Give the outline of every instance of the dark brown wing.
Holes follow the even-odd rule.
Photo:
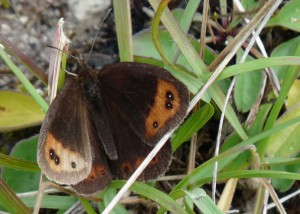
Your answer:
[[[105,105],[109,116],[109,121],[118,155],[117,161],[109,160],[112,173],[121,179],[129,177],[148,154],[161,137],[170,129],[179,125],[186,115],[188,103],[189,93],[185,86],[174,78],[164,69],[146,64],[138,63],[120,63],[108,65],[101,70],[99,77],[103,99]],[[167,143],[143,174],[141,180],[147,180],[155,178],[166,171],[169,165],[171,158],[171,145]]]
[[[99,147],[101,145],[97,135],[95,135],[95,129],[91,122],[91,116],[87,106],[86,99],[83,94],[78,80],[71,77],[67,79],[63,89],[57,96],[51,105],[41,129],[38,148],[38,163],[43,172],[49,179],[61,184],[65,184],[69,185],[76,184],[89,176],[89,179],[93,173],[100,173],[106,176],[100,176],[101,179],[105,178],[109,182],[111,178],[107,165],[105,152]],[[82,185],[78,185],[74,188],[79,192],[83,189]],[[103,186],[99,186],[98,191]]]
[[[79,86],[74,79],[68,78],[62,91],[57,96],[51,105],[45,119],[40,132],[37,157],[39,165],[43,172],[49,179],[61,184],[75,184],[87,177],[91,169],[92,163],[92,152],[88,136],[87,121],[87,110],[83,102],[83,98],[81,94]]]

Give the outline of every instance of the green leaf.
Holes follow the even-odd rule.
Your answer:
[[[88,214],[97,214],[93,207],[87,199],[79,198],[80,201],[85,210]]]
[[[300,14],[299,10],[300,6],[300,1],[298,0],[290,0],[289,2],[288,0],[276,15],[270,19],[266,26],[267,27],[281,26],[292,30],[300,32]]]
[[[297,156],[300,152],[300,145],[299,141],[300,137],[300,126],[299,124],[295,124],[286,128],[275,133],[266,140],[266,142],[268,146],[267,150],[268,156],[273,157],[293,157]],[[297,105],[296,107],[287,112],[282,116],[279,119],[276,124],[277,125],[282,124],[300,116],[300,105]]]
[[[272,51],[271,55],[272,57],[291,56],[299,56],[298,47],[298,46],[300,42],[300,36],[298,36],[279,45]],[[288,66],[277,66],[273,68],[277,75],[280,80],[282,80],[283,79],[285,75],[287,70],[288,70]],[[285,61],[284,59],[280,60],[279,58],[278,61]],[[299,25],[300,27],[300,22]]]
[[[262,6],[262,3],[260,1],[254,0],[242,0],[241,2],[244,7],[246,12],[250,12],[248,11],[250,10],[256,9]]]
[[[293,84],[289,92],[287,99],[287,109],[293,108],[294,106],[299,104],[300,102],[300,80],[298,79],[296,79]]]
[[[1,90],[0,93],[0,132],[16,130],[39,125],[41,124],[45,115],[41,108],[32,97],[19,92],[9,91],[5,91]]]
[[[6,180],[9,186],[13,189],[18,193],[38,190],[40,177],[40,173],[38,172],[30,172],[24,171],[8,168],[4,168],[2,172],[2,178]],[[35,136],[28,139],[21,141],[15,145],[15,146],[11,154],[11,156],[26,160],[32,161],[36,161],[36,157],[37,145],[38,138],[39,137]]]
[[[273,178],[272,181],[272,186],[276,189],[282,192],[286,192],[287,191],[291,188],[295,181],[290,179],[281,179]],[[281,171],[290,172],[298,173],[300,172],[299,169],[300,164],[295,164],[293,165],[289,165],[273,166],[272,165],[271,170]]]
[[[256,102],[259,97],[263,84],[264,76],[261,70],[255,70],[250,72],[249,72],[238,75],[236,80],[236,84],[234,90],[234,100],[238,110],[239,111],[244,113],[249,111],[253,106]],[[254,59],[252,57],[248,56],[245,61],[250,61]],[[237,62],[241,56],[241,52],[238,52],[238,55]]]

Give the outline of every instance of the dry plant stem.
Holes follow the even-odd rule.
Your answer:
[[[276,205],[278,210],[281,214],[285,214],[286,212],[279,199],[274,189],[270,183],[267,179],[260,178],[257,178],[253,179],[253,180],[259,183],[265,187],[268,191],[268,192]]]
[[[83,213],[84,209],[82,206],[83,205],[79,202],[81,201],[78,201],[72,205],[69,209],[64,212],[64,214],[80,213]]]
[[[200,44],[200,54],[199,52],[200,58],[203,58],[204,54],[205,43],[206,31],[208,21],[209,5],[209,0],[204,0],[203,12],[202,21],[201,29]]]
[[[39,187],[39,189],[36,200],[33,212],[33,214],[38,214],[40,209],[41,204],[44,193],[44,191],[48,188],[49,184],[48,182],[44,182],[44,175],[45,174],[41,173]]]
[[[198,137],[197,133],[194,133],[192,136],[190,144],[190,150],[188,162],[187,174],[188,174],[194,170],[195,168],[195,161],[197,149],[197,141]],[[200,103],[198,103],[194,108],[193,110],[194,112],[198,110],[200,105]]]
[[[233,199],[234,194],[238,180],[237,178],[230,178],[226,183],[225,187],[221,196],[217,204],[218,208],[220,208],[222,211],[227,212],[230,208],[232,199]]]
[[[280,203],[283,203],[292,198],[298,195],[300,195],[300,189],[298,189],[298,190],[280,199]],[[267,213],[267,211],[277,206],[276,205],[274,202],[269,204],[265,207],[264,206],[264,210],[263,213]]]
[[[213,44],[216,44],[216,38],[212,29],[212,27],[209,23],[208,26],[209,33],[211,36]],[[206,38],[205,41],[206,43]]]
[[[121,199],[123,200],[120,200],[120,203],[125,204],[136,204],[138,203],[148,205],[146,204],[153,203],[151,200],[148,200],[134,196],[135,197],[125,197]]]
[[[194,133],[191,140],[190,145],[190,151],[189,155],[188,164],[187,174],[188,174],[194,170],[195,168],[195,161],[196,151],[197,145],[196,147],[197,141],[197,133]]]
[[[165,181],[176,180],[180,180],[184,178],[185,176],[186,178],[186,174],[182,175],[176,175],[164,176],[157,179],[159,181]]]
[[[250,40],[249,44],[246,49],[245,52],[248,54],[253,45],[256,41],[260,41],[259,39],[259,35],[260,33],[263,29],[266,24],[280,4],[282,0],[279,0],[275,1],[273,5],[272,5],[270,9],[266,14],[262,21],[257,30],[252,32],[253,36],[254,37]],[[264,51],[264,48],[263,49]],[[246,56],[245,57],[246,59]]]
[[[152,19],[153,18],[155,13],[152,9],[145,7],[143,7],[142,10],[146,15]]]
[[[269,197],[270,195],[267,189],[265,188],[263,188],[264,192],[264,193],[263,207],[266,207],[268,203]],[[262,214],[266,214],[268,213],[263,213],[264,209],[262,209]]]
[[[213,28],[217,30],[215,31],[226,33],[226,29],[225,29],[218,23],[210,19],[209,18],[207,23],[208,25],[210,30],[214,29]],[[199,15],[200,18],[199,19],[195,19],[195,22],[202,22],[203,18],[202,19],[202,15]],[[213,35],[213,33],[210,34]]]
[[[67,50],[68,46],[70,42],[68,38],[65,35],[63,31],[63,26],[65,22],[63,18],[61,18],[58,22],[57,30],[56,28],[54,39],[53,46],[54,47],[58,48],[57,49],[53,48],[51,52],[49,67],[49,71],[48,86],[49,92],[48,90],[50,102],[51,104],[52,102],[56,96],[57,92],[58,82],[60,69],[61,67],[61,63],[63,52],[58,50]]]
[[[217,40],[218,41],[222,39],[219,37],[215,37],[217,36],[213,35],[213,32],[208,32],[213,36],[207,36],[205,39],[205,43],[207,44],[212,43],[216,44]]]
[[[257,47],[253,47],[250,49],[250,53],[256,57],[254,58],[263,58],[264,57],[262,53],[257,49],[255,48]],[[248,44],[250,43],[246,42],[241,46],[245,49],[250,45]]]
[[[38,195],[39,191],[33,191],[29,192],[19,193],[16,195],[20,198],[23,198],[30,197]],[[52,189],[48,189],[43,192],[47,194],[53,193],[56,193],[61,192],[54,188],[50,188]]]
[[[220,144],[221,142],[222,130],[225,117],[225,113],[226,111],[227,105],[231,96],[232,91],[236,81],[236,77],[234,77],[229,88],[225,98],[224,105],[222,109],[222,113],[220,119],[218,131],[216,145],[215,153],[214,156],[217,156],[219,153]],[[212,198],[215,203],[216,186],[218,169],[218,162],[215,162],[214,165],[213,177],[212,188]]]

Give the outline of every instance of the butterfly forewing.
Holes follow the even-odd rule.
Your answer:
[[[61,93],[58,94],[51,105],[41,129],[38,148],[38,163],[44,173],[49,179],[62,184],[75,184],[87,177],[90,172],[92,164],[92,150],[89,138],[87,123],[87,110],[78,84],[73,78],[68,78]]]

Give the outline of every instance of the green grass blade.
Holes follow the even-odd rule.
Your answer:
[[[43,198],[41,205],[41,208],[54,209],[68,209],[78,201],[78,198],[73,196],[64,196],[48,195],[44,195]],[[29,207],[35,207],[36,197],[25,197],[27,198],[22,198],[22,201]]]
[[[211,198],[207,195],[203,189],[197,188],[191,191],[185,191],[187,196],[192,199],[192,200],[196,206],[201,212],[201,213],[210,214],[221,214],[223,213],[216,205]]]
[[[90,203],[87,199],[79,198],[80,201],[85,210],[88,214],[96,214],[96,212]]]
[[[180,22],[179,24],[181,28],[184,33],[187,33],[193,20],[195,14],[198,7],[201,2],[201,0],[189,0],[187,4],[185,9],[180,20]],[[169,53],[169,60],[170,58],[173,63],[176,63],[177,60],[180,52],[178,46],[174,43],[171,48],[171,50]]]
[[[300,57],[294,56],[283,56],[281,57],[273,57],[256,59],[252,61],[248,61],[240,64],[236,64],[231,66],[226,67],[223,72],[219,75],[218,80],[220,80],[235,76],[236,75],[251,71],[263,69],[269,67],[279,66],[288,65],[300,65]],[[207,80],[210,76],[212,74],[209,74],[205,75],[204,80]]]
[[[15,169],[32,172],[39,172],[40,170],[36,162],[25,160],[17,158],[7,155],[0,153],[0,164],[1,166],[10,168]]]
[[[30,213],[31,213],[31,210],[20,200],[12,189],[6,184],[4,180],[0,178],[0,204],[11,213],[25,214]]]
[[[192,135],[200,130],[209,120],[213,115],[214,113],[214,109],[212,105],[208,103],[209,104],[206,104],[201,108],[197,111],[192,114],[184,123],[181,127],[179,127],[176,133],[176,135],[172,140],[172,150],[174,151],[184,142],[190,139]]]
[[[132,35],[131,16],[130,5],[130,1],[128,0],[113,0],[113,4],[114,10],[115,19],[117,35],[118,44],[120,60],[121,62],[128,61],[128,62],[133,61],[133,52]]]
[[[34,99],[41,107],[45,112],[48,110],[48,105],[38,92],[36,90],[26,77],[19,69],[10,59],[9,57],[1,47],[0,50],[0,55],[5,62],[8,66],[18,78],[22,83],[24,86]]]

